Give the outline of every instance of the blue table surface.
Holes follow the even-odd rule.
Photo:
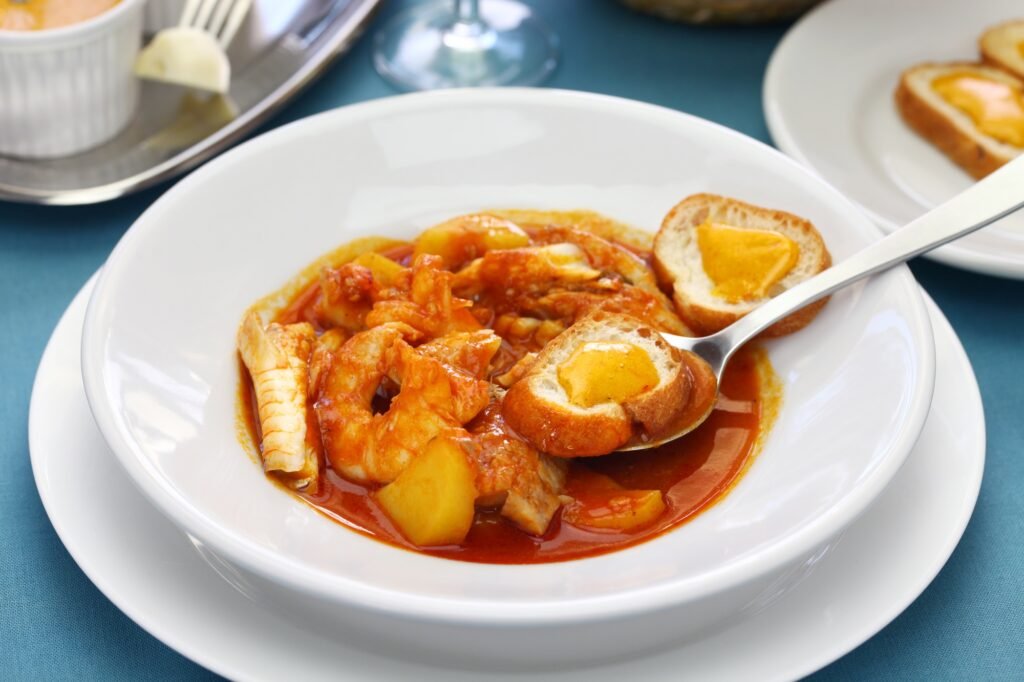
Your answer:
[[[47,518],[35,488],[29,463],[27,420],[31,385],[43,348],[62,311],[140,213],[167,188],[168,184],[121,200],[90,207],[39,207],[0,203],[0,393],[0,656],[1,679],[194,679],[214,676],[157,641],[127,618],[91,584],[64,549]],[[904,613],[864,645],[816,674],[817,680],[1024,678],[1024,421],[1019,414],[1024,401],[1024,358],[1020,353],[1024,324],[1024,283],[963,272],[919,259],[911,265],[916,277],[950,319],[967,350],[979,379],[987,416],[988,444],[985,479],[975,513],[958,548],[931,586]],[[561,37],[564,57],[549,86],[611,94],[656,103],[711,119],[761,140],[770,141],[761,108],[762,77],[770,54],[788,26],[696,28],[667,23],[631,12],[612,0],[533,1]],[[348,103],[395,94],[372,70],[367,37],[270,123],[268,128]],[[391,2],[370,27],[368,36],[403,3]]]

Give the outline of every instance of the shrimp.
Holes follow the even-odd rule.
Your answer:
[[[676,313],[673,304],[661,290],[652,271],[639,256],[620,245],[596,235],[582,230],[565,227],[552,227],[538,233],[535,238],[538,243],[572,243],[582,250],[593,267],[618,275],[628,284],[617,297],[612,297],[603,308],[610,311],[626,313],[645,321],[662,331],[687,336],[693,335]],[[596,306],[587,305],[581,314],[574,315],[574,319],[584,315]]]
[[[616,273],[629,283],[655,295],[663,297],[665,306],[669,307],[670,303],[661,291],[651,270],[639,256],[615,243],[579,229],[567,227],[550,227],[535,234],[535,242],[543,244],[571,243],[584,252],[591,266],[604,272]]]
[[[463,265],[490,250],[514,248],[529,245],[530,239],[522,229],[510,221],[486,213],[478,213],[459,216],[429,228],[420,234],[415,243],[414,252],[416,256],[426,253],[435,254],[441,257],[446,268],[454,271],[460,269]]]
[[[309,383],[308,396],[314,396],[318,394],[321,381],[333,356],[347,339],[348,335],[346,331],[340,328],[335,328],[326,331],[316,339],[309,362]]]
[[[417,352],[407,341],[420,334],[407,324],[391,322],[358,333],[333,353],[321,374],[315,409],[320,423],[324,449],[332,467],[342,475],[360,482],[388,483],[396,478],[431,439],[439,435],[468,437],[463,426],[489,403],[488,383],[429,355]],[[374,414],[372,402],[386,378],[401,388],[384,413]]]
[[[249,371],[252,380],[262,435],[262,456],[265,472],[276,472],[293,488],[313,491],[318,486],[319,456],[307,427],[307,393],[309,381],[308,362],[316,334],[308,322],[286,325],[270,324],[265,330],[258,315],[251,311],[245,318],[238,332],[237,345],[243,361]]]
[[[618,290],[599,293],[594,291],[554,291],[543,296],[524,307],[529,311],[542,316],[565,320],[570,324],[596,310],[627,314],[640,320],[660,331],[685,336],[693,336],[692,332],[682,321],[675,312],[663,306],[659,298],[640,288],[623,284]]]
[[[466,297],[476,296],[484,292],[498,293],[507,298],[522,295],[534,295],[557,286],[572,286],[599,279],[601,272],[589,266],[584,253],[579,247],[567,242],[549,245],[490,251],[461,270],[454,276],[453,287],[458,295]]]
[[[427,339],[433,339],[454,331],[471,331],[480,329],[481,325],[473,316],[469,309],[472,303],[452,295],[452,273],[441,269],[442,262],[439,257],[431,255],[421,255],[416,257],[409,272],[407,285],[396,287],[392,297],[377,301],[365,319],[365,326],[374,327],[388,323],[398,322],[406,324]]]
[[[365,319],[375,302],[400,295],[394,286],[404,280],[408,283],[408,269],[381,254],[370,251],[360,255],[353,260],[335,268],[323,268],[319,278],[319,294],[314,307],[317,322],[326,328],[343,328],[351,333],[365,329]]]
[[[438,359],[479,379],[483,379],[487,376],[491,361],[501,346],[502,338],[487,328],[473,332],[458,332],[435,339],[418,347],[417,351],[424,355]]]
[[[324,268],[320,274],[320,294],[315,305],[317,320],[325,326],[345,329],[349,331],[357,331],[363,328],[366,315],[370,312],[375,297],[379,288],[369,268],[354,262],[348,262],[337,268]]]
[[[689,336],[691,332],[680,319],[648,268],[638,256],[614,243],[591,234],[570,228],[552,227],[536,232],[534,239],[542,245],[486,253],[454,276],[453,289],[460,297],[481,297],[501,313],[513,313],[545,319],[555,319],[570,324],[597,308],[633,315],[662,331]]]

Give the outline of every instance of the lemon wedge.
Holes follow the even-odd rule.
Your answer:
[[[136,75],[142,78],[176,84],[222,94],[228,91],[231,73],[230,64],[224,50],[211,34],[199,29],[187,27],[175,27],[160,31],[138,56],[134,68]]]

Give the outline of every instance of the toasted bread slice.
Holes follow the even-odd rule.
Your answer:
[[[549,343],[539,354],[525,376],[509,389],[503,401],[502,414],[508,424],[540,451],[559,457],[581,457],[607,454],[627,443],[634,435],[635,426],[646,434],[656,436],[669,425],[688,402],[691,388],[690,375],[685,370],[680,351],[672,347],[655,331],[634,318],[620,314],[598,311],[583,318]],[[559,369],[584,344],[595,342],[625,343],[640,349],[648,356],[657,372],[657,383],[622,402],[601,402],[586,407],[573,403],[559,376]]]
[[[758,207],[735,199],[709,194],[697,194],[688,197],[671,209],[664,219],[654,241],[654,267],[663,285],[672,287],[672,297],[678,313],[685,323],[701,336],[716,332],[731,324],[771,297],[819,273],[831,265],[831,257],[820,235],[810,222],[790,213]],[[763,230],[776,232],[795,242],[800,247],[796,263],[764,298],[731,302],[716,294],[714,284],[705,271],[701,250],[698,245],[697,227],[708,221],[727,225],[734,228]],[[826,303],[826,298],[779,321],[763,332],[763,336],[779,336],[797,331],[807,325]]]
[[[1021,47],[1024,43],[1024,20],[1015,20],[1003,23],[986,30],[979,38],[979,47],[983,61],[993,66],[1004,70],[1019,78],[1024,79],[1024,52]]]
[[[1006,84],[1019,90],[1024,89],[1024,81],[997,68],[973,63],[954,62],[941,64],[927,63],[912,67],[904,72],[895,93],[896,106],[906,123],[921,136],[933,144],[977,180],[984,177],[1020,154],[1021,148],[1001,141],[979,130],[971,116],[951,104],[934,90],[933,83],[939,77],[960,72],[966,72]]]

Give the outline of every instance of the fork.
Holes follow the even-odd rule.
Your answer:
[[[252,0],[186,0],[178,25],[159,31],[150,43],[140,52],[135,65],[135,73],[142,78],[167,82],[223,94],[227,92],[230,84],[231,69],[226,51],[252,5]]]
[[[178,26],[195,28],[205,31],[214,37],[222,48],[226,49],[233,39],[252,4],[252,0],[186,0]]]

